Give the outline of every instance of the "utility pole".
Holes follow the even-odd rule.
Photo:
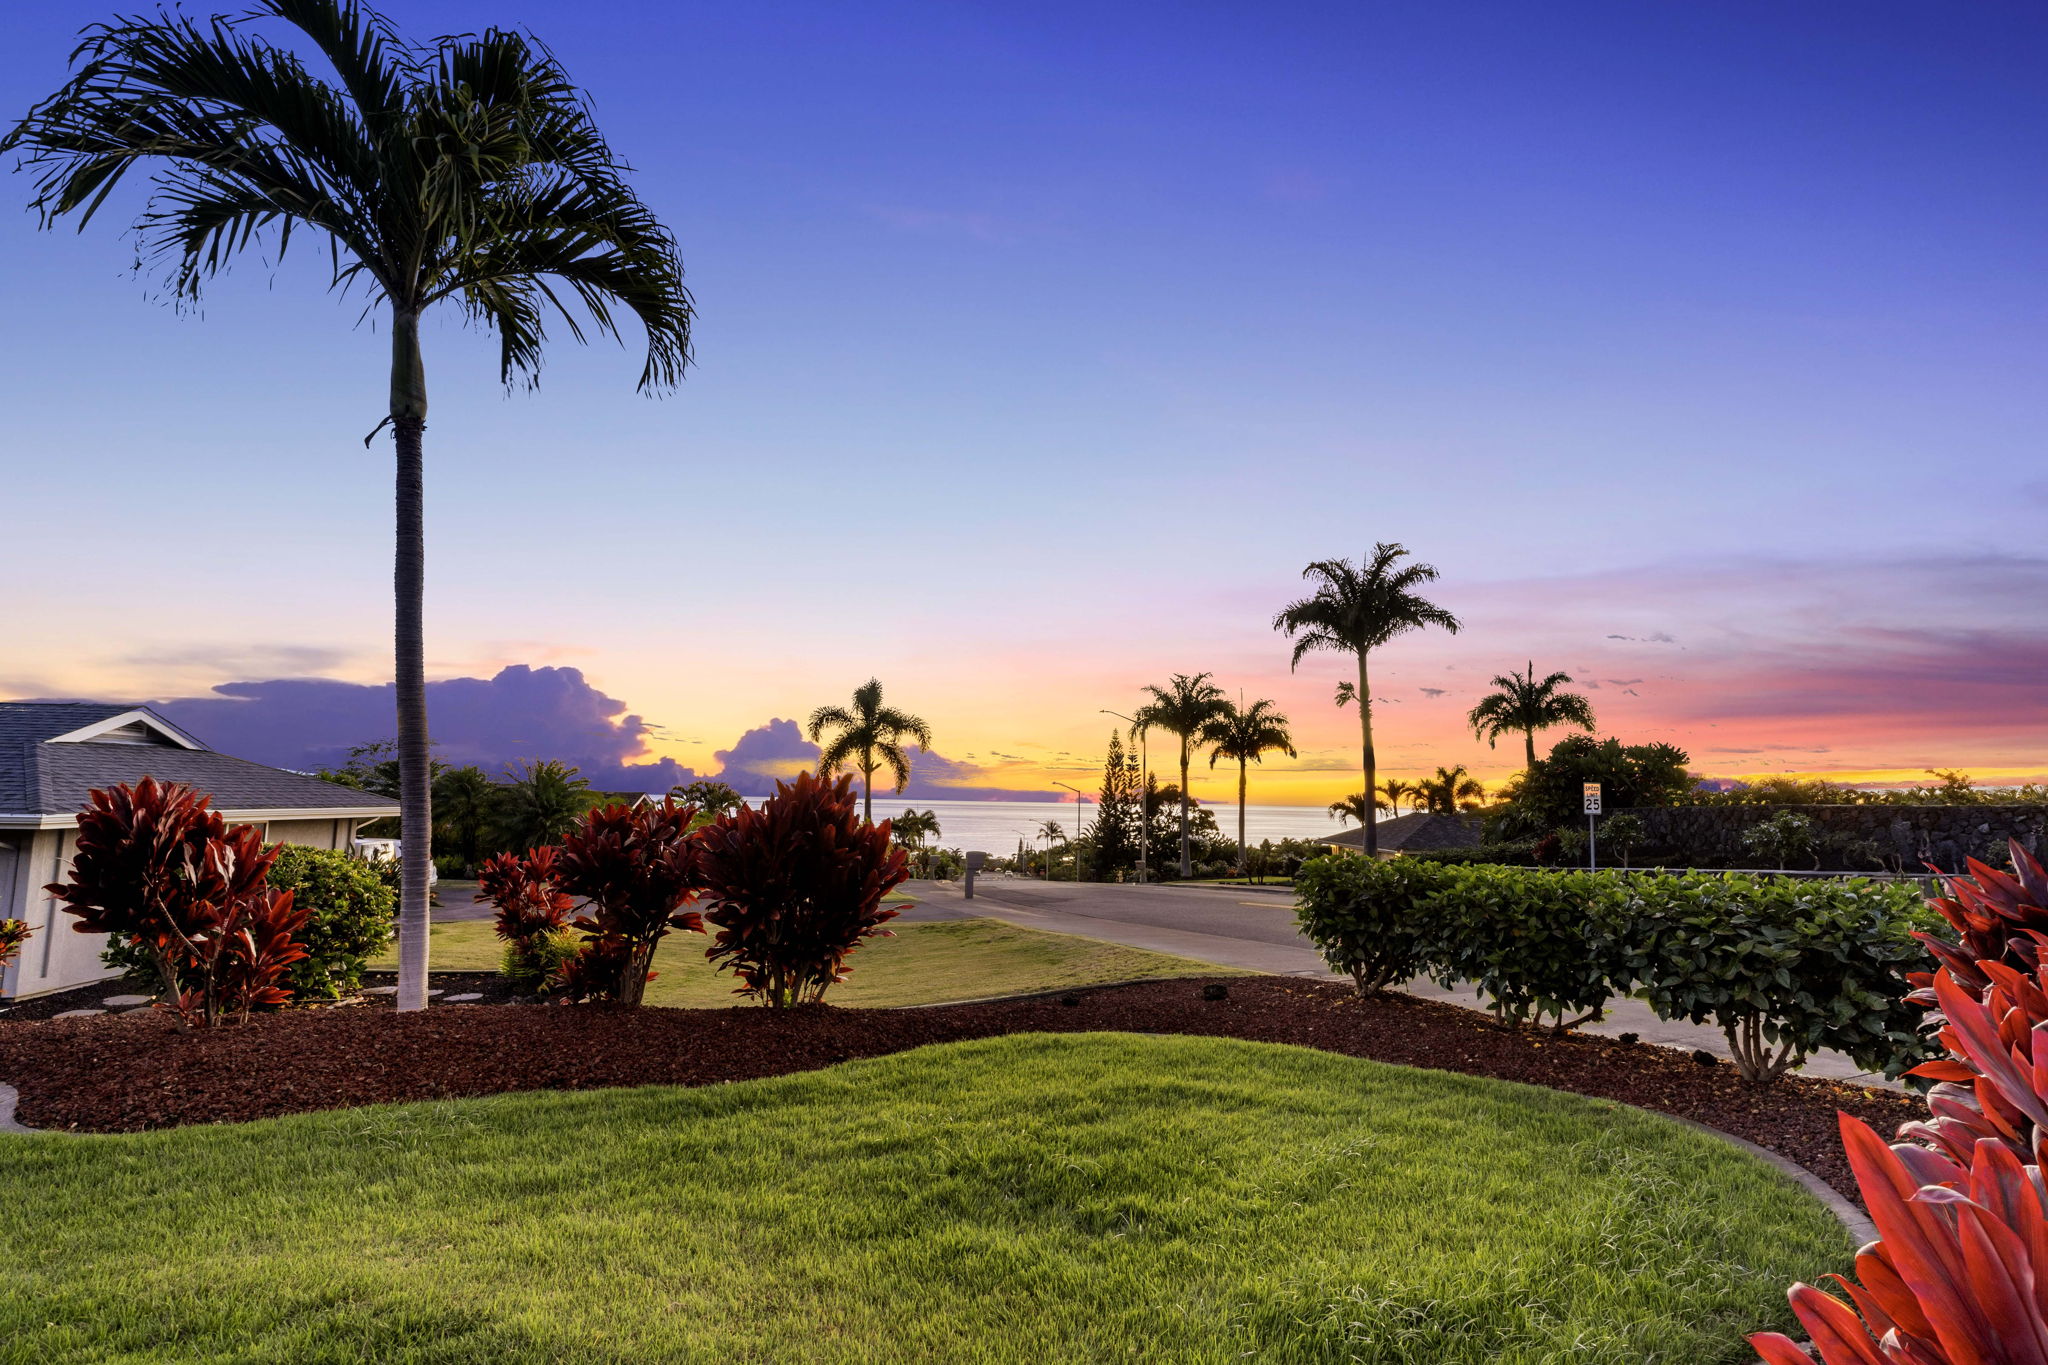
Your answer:
[[[1130,724],[1134,736],[1140,744],[1140,777],[1138,793],[1139,841],[1138,882],[1144,885],[1148,879],[1148,838],[1149,814],[1146,809],[1146,799],[1149,788],[1149,761],[1147,755],[1147,732],[1140,730],[1134,718],[1104,708],[1099,713],[1111,715]]]
[[[1076,834],[1073,846],[1076,865],[1075,879],[1078,884],[1082,879],[1080,841],[1082,830],[1081,812],[1087,795],[1078,788],[1064,782],[1055,781],[1055,784],[1075,793],[1077,797],[1076,810]]]

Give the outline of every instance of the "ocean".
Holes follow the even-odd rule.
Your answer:
[[[1013,852],[1020,838],[1033,842],[1047,821],[1056,821],[1071,835],[1074,829],[1077,809],[1074,803],[1016,801],[911,800],[891,794],[877,793],[874,804],[876,820],[900,815],[906,807],[934,811],[940,824],[939,847],[984,851],[1004,857]],[[1265,839],[1321,837],[1347,827],[1322,808],[1249,805],[1246,811],[1246,836],[1253,845]],[[1237,806],[1211,803],[1204,807],[1212,812],[1226,836],[1235,838]],[[1080,819],[1084,827],[1094,818],[1095,803],[1091,800],[1079,806]]]

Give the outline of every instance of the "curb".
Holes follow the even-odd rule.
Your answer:
[[[1231,971],[1223,970],[1212,975],[1172,977],[1151,977],[1092,983],[1020,993],[888,1007],[905,1010],[927,1010],[973,1005],[1018,1002],[1061,997],[1069,995],[1084,996],[1090,992],[1171,981],[1207,982],[1213,980],[1231,981],[1247,976],[1268,975],[1246,970]]]
[[[15,1116],[19,1101],[18,1091],[14,1087],[0,1082],[0,1133],[8,1133],[28,1135],[43,1131],[28,1127],[18,1122]]]
[[[1699,1121],[1651,1110],[1642,1111],[1716,1137],[1743,1150],[1767,1163],[1797,1182],[1811,1195],[1824,1204],[1856,1241],[1859,1247],[1879,1239],[1879,1233],[1874,1223],[1862,1209],[1804,1166],[1747,1140]]]

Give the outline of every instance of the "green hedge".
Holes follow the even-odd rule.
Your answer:
[[[1614,996],[1640,995],[1661,1017],[1720,1026],[1745,1078],[1767,1082],[1820,1048],[1842,1051],[1870,1070],[1896,1075],[1938,1051],[1919,1008],[1905,1003],[1905,972],[1931,969],[1931,956],[1910,934],[1939,925],[1911,885],[1866,881],[1602,872],[1552,872],[1493,865],[1337,856],[1308,863],[1297,878],[1299,923],[1327,960],[1367,993],[1425,975],[1445,985],[1474,983],[1502,1018],[1518,1023],[1551,1018],[1561,1027],[1596,1016]]]

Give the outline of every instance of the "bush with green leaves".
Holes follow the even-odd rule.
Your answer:
[[[1816,856],[1817,834],[1814,822],[1808,817],[1792,810],[1784,810],[1765,820],[1755,823],[1742,833],[1744,851],[1763,868],[1790,868],[1795,862],[1819,865]]]
[[[291,964],[286,980],[294,1003],[333,1001],[360,989],[366,964],[384,950],[395,936],[398,896],[383,868],[343,852],[286,843],[271,845],[265,852],[274,856],[266,879],[269,889],[292,891],[295,905],[309,916],[293,936],[307,955]],[[139,981],[149,981],[158,970],[149,946],[130,937],[115,938],[102,955],[102,961]]]
[[[1764,878],[1727,873],[1632,878],[1634,971],[1645,999],[1661,1018],[1714,1024],[1722,1030],[1742,1077],[1755,1083],[1774,1079],[1820,1048],[1841,1051],[1869,1070],[1895,1075],[1940,1052],[1932,1035],[1923,1033],[1924,1014],[1900,988],[1907,974],[1928,970],[1932,956],[1913,934],[1939,924],[1911,885],[1863,880]]]
[[[1411,858],[1384,859],[1332,854],[1303,863],[1296,875],[1297,922],[1334,970],[1350,974],[1360,994],[1374,994],[1423,974],[1440,950],[1439,935],[1434,913],[1437,897],[1449,879],[1441,864]]]
[[[1597,1016],[1614,996],[1638,994],[1662,1017],[1720,1026],[1743,1078],[1763,1084],[1787,1072],[1818,1048],[1844,1052],[1868,1069],[1896,1076],[1935,1052],[1907,995],[1907,974],[1931,969],[1931,953],[1913,934],[1939,923],[1912,886],[1863,880],[1762,878],[1742,875],[1551,871],[1482,864],[1460,865],[1406,857],[1386,861],[1335,855],[1310,862],[1296,879],[1299,923],[1333,968],[1349,973],[1364,994],[1425,974],[1447,986],[1475,983],[1503,1021],[1516,1025],[1550,1020],[1561,1029]]]
[[[1441,945],[1430,963],[1431,976],[1447,988],[1465,981],[1476,985],[1498,1017],[1515,1025],[1550,1020],[1559,1031],[1602,1017],[1607,1000],[1630,989],[1632,910],[1627,880],[1616,875],[1581,872],[1538,872],[1495,866],[1448,868],[1426,913],[1436,926]]]
[[[1420,851],[1403,854],[1404,858],[1450,865],[1489,864],[1523,867],[1537,867],[1534,841],[1487,842],[1466,848]]]

